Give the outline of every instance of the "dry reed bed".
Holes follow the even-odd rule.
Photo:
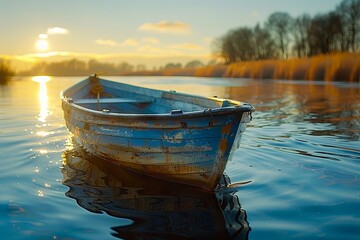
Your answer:
[[[161,71],[157,71],[155,75],[173,76],[171,75],[186,76],[213,77],[247,78],[258,79],[277,79],[300,80],[314,80],[337,81],[360,82],[360,53],[336,53],[338,54],[321,55],[308,58],[281,60],[265,60],[242,62],[229,65],[220,65],[210,66],[194,69],[169,69]]]
[[[282,60],[274,60],[256,61],[233,64],[228,66],[224,76],[229,77],[242,77],[264,79],[278,79],[301,80],[314,80],[337,81],[359,82],[360,70],[360,54],[346,53],[341,54],[323,55],[309,58]]]

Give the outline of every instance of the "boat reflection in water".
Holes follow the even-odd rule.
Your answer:
[[[235,190],[227,190],[216,192],[207,192],[196,188],[163,181],[127,170],[102,159],[88,154],[79,148],[66,151],[63,156],[64,164],[62,171],[63,175],[63,184],[69,187],[67,196],[76,200],[79,205],[91,212],[98,213],[105,212],[111,216],[125,218],[132,220],[133,224],[113,227],[113,236],[126,239],[248,239],[249,229],[246,213],[241,207]]]

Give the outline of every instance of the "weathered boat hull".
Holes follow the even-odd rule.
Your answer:
[[[252,108],[247,107],[241,108],[233,108],[228,111],[205,110],[189,114],[184,113],[174,114],[113,114],[106,112],[91,110],[77,105],[63,97],[63,109],[67,127],[81,145],[88,151],[116,163],[142,173],[166,180],[188,184],[210,190],[215,189],[230,157],[234,143],[238,140],[245,129],[245,125],[249,121]]]

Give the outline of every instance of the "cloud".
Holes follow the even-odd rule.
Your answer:
[[[141,58],[150,60],[164,57],[167,58],[185,57],[194,59],[199,58],[203,58],[210,59],[211,55],[207,53],[206,54],[200,53],[195,53],[189,54],[167,49],[168,50],[156,48],[147,45],[147,46],[140,47],[142,51],[136,52],[118,53],[104,54],[77,52],[55,51],[44,53],[33,53],[13,56],[9,56],[9,59],[15,59],[24,61],[35,62],[40,59],[48,58],[49,61],[58,61],[66,58],[68,59],[77,58],[80,60],[84,60],[86,61],[92,59],[106,59],[120,61],[124,61],[124,59]],[[0,57],[4,57],[4,55],[0,55]]]
[[[110,46],[115,46],[119,44],[115,41],[110,39],[98,39],[94,41],[96,42],[95,43],[99,45]]]
[[[161,22],[153,23],[145,23],[137,28],[141,31],[147,31],[163,33],[183,34],[190,34],[191,32],[191,28],[189,24],[178,21],[171,22],[169,21],[159,21]]]
[[[141,39],[141,41],[149,44],[159,44],[160,42],[158,39],[154,38],[145,38]]]
[[[162,49],[155,47],[154,47],[150,45],[145,45],[143,46],[142,46],[138,48],[137,47],[137,51],[141,52],[152,53],[157,53],[162,52]]]
[[[135,47],[133,46],[138,46],[139,44],[138,40],[137,40],[133,38],[128,38],[122,42],[118,42],[114,40],[110,39],[98,39],[94,41],[95,43],[96,44],[106,46],[130,46]]]
[[[133,46],[137,46],[138,45],[138,41],[137,40],[133,38],[128,38],[130,39],[126,39],[122,44],[123,45]]]
[[[22,55],[22,57],[31,58],[46,58],[58,56],[70,56],[71,54],[70,52],[54,51],[50,52],[42,53],[35,53]]]
[[[48,37],[48,35],[46,34],[39,34],[38,37],[40,39],[47,39]]]
[[[203,46],[191,43],[181,43],[183,44],[170,45],[168,48],[174,49],[187,50],[204,50],[205,48]]]
[[[177,44],[165,46],[160,47],[149,44],[143,45],[138,47],[136,50],[138,53],[149,54],[170,55],[183,55],[181,54],[191,55],[203,52],[207,50],[206,48],[200,45],[195,44],[191,43],[180,43],[182,44]]]
[[[67,34],[70,32],[67,29],[59,27],[51,27],[53,28],[48,28],[47,33],[48,35],[57,34]]]

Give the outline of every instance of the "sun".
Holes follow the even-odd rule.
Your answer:
[[[36,44],[36,48],[40,51],[44,51],[47,50],[49,45],[47,40],[45,39],[41,39],[37,40]]]

